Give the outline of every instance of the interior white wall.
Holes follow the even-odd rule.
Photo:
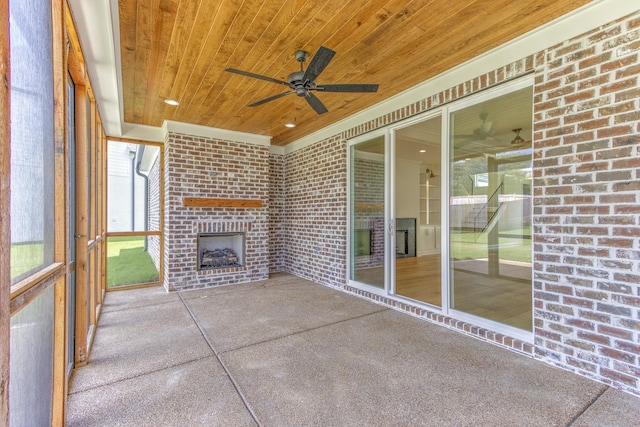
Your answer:
[[[416,218],[417,222],[419,220],[420,184],[420,180],[419,176],[421,163],[403,160],[397,160],[396,163],[395,185],[396,189],[396,218]]]

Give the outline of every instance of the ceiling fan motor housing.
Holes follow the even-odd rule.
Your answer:
[[[310,86],[308,83],[305,86],[305,82],[302,80],[304,75],[304,71],[299,71],[289,74],[288,79],[287,79],[292,89],[294,89],[297,96],[306,96],[307,93]]]
[[[307,60],[309,56],[309,53],[305,51],[301,50],[299,50],[295,52],[295,59],[299,62],[303,62]]]

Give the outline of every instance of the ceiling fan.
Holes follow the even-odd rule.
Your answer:
[[[248,105],[252,108],[293,93],[299,96],[304,97],[307,102],[318,114],[322,114],[328,111],[324,104],[311,91],[338,92],[377,92],[379,84],[336,84],[320,85],[316,84],[316,80],[332,59],[336,52],[322,45],[311,60],[306,70],[303,69],[303,63],[309,58],[309,53],[302,50],[295,51],[295,58],[300,64],[300,70],[289,74],[287,81],[284,81],[253,73],[232,68],[226,68],[225,71],[271,82],[289,87],[291,90],[266,98]]]
[[[488,120],[489,113],[483,112],[479,116],[480,120],[482,121],[481,125],[473,130],[473,133],[469,134],[458,135],[454,135],[455,138],[476,139],[486,139],[491,137],[494,135],[493,122]]]

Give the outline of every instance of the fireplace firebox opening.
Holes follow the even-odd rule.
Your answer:
[[[229,268],[234,267],[244,267],[245,263],[245,233],[203,233],[197,235],[198,270]]]

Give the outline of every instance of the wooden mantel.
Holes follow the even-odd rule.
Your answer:
[[[183,199],[183,205],[186,207],[215,207],[248,208],[259,208],[263,206],[262,200],[256,199],[236,199],[214,198],[207,198],[185,197]]]

